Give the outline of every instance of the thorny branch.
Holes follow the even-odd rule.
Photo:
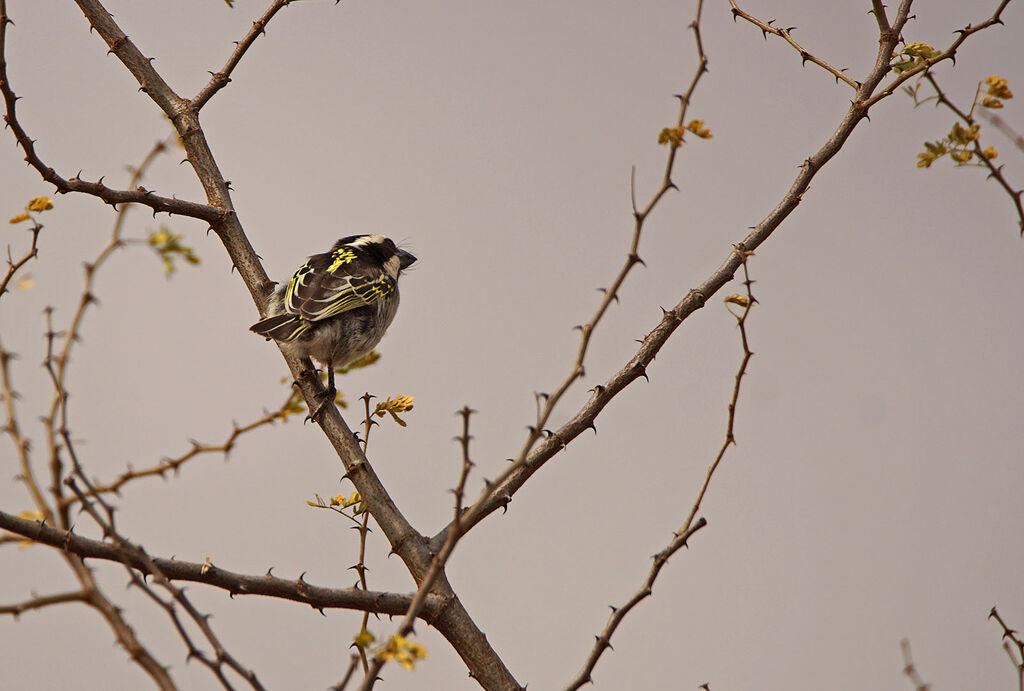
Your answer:
[[[697,497],[686,520],[668,545],[653,557],[654,561],[646,579],[638,591],[620,607],[612,607],[612,613],[606,626],[598,636],[582,669],[567,687],[567,691],[574,691],[588,683],[592,683],[592,673],[604,651],[611,648],[611,638],[618,626],[634,607],[653,593],[653,586],[661,569],[672,555],[687,544],[691,536],[708,524],[703,517],[694,522],[694,518],[708,489],[711,479],[729,447],[736,443],[734,433],[736,407],[742,382],[749,362],[753,354],[749,347],[745,326],[747,318],[756,301],[752,292],[753,281],[749,277],[747,261],[751,254],[738,247],[734,250],[741,256],[746,296],[734,295],[726,298],[726,305],[737,304],[743,307],[742,313],[738,315],[730,311],[736,319],[740,333],[743,356],[735,376],[733,389],[728,407],[726,431],[723,443],[715,459],[709,467]]]
[[[0,614],[9,614],[17,618],[24,612],[43,608],[57,604],[63,604],[71,602],[87,602],[87,595],[84,591],[79,590],[45,596],[34,596],[27,600],[11,605],[0,605]]]
[[[123,247],[122,232],[130,205],[124,204],[118,211],[109,240],[94,261],[84,265],[85,280],[77,308],[66,331],[56,332],[52,325],[53,308],[46,308],[47,332],[47,354],[44,364],[50,374],[54,384],[54,395],[49,412],[43,419],[50,456],[51,492],[54,496],[60,527],[69,527],[68,510],[69,503],[64,495],[62,482],[63,466],[56,427],[57,417],[66,407],[67,392],[65,387],[72,348],[80,339],[81,326],[88,307],[98,301],[93,291],[96,273],[117,250]],[[172,138],[167,138],[156,143],[138,166],[131,169],[130,185],[137,185],[159,155],[167,150]],[[59,353],[54,352],[57,338],[64,339]]]
[[[154,213],[165,212],[199,219],[211,224],[217,223],[224,219],[226,211],[213,206],[157,195],[154,191],[138,186],[124,190],[106,187],[103,176],[94,182],[85,181],[77,174],[70,178],[63,177],[41,159],[35,148],[35,140],[30,137],[19,121],[16,113],[18,97],[13,90],[8,78],[6,63],[7,48],[6,43],[7,25],[12,23],[6,12],[6,0],[0,0],[0,93],[3,97],[6,109],[4,120],[24,152],[26,162],[38,171],[44,180],[54,185],[58,193],[78,192],[95,196],[116,208],[118,204],[137,203],[151,208]]]
[[[573,369],[554,395],[543,396],[544,404],[516,462],[491,485],[469,509],[462,511],[458,500],[454,521],[428,543],[403,517],[379,481],[344,421],[333,407],[318,421],[340,456],[348,472],[387,537],[418,583],[437,577],[425,601],[437,600],[446,604],[433,621],[467,663],[471,673],[486,687],[507,687],[515,682],[453,593],[437,561],[444,548],[496,509],[506,505],[514,493],[539,467],[586,429],[591,428],[602,408],[624,388],[641,376],[675,329],[732,278],[743,262],[732,255],[706,280],[670,310],[644,340],[635,356],[603,385],[596,386],[589,400],[573,419],[554,432],[544,429],[554,407],[570,385],[584,376],[583,363],[592,334],[633,265],[641,262],[637,252],[643,222],[667,191],[675,187],[670,179],[676,151],[671,149],[663,183],[642,212],[634,206],[634,236],[626,263],[590,321],[581,328],[581,343]],[[243,39],[235,53],[198,96],[205,96],[198,105],[176,95],[97,0],[76,0],[92,26],[136,79],[142,88],[172,120],[207,195],[208,204],[195,204],[157,197],[147,190],[113,191],[98,183],[63,181],[66,191],[84,191],[114,204],[132,200],[160,211],[184,213],[211,223],[261,311],[271,284],[235,216],[227,184],[215,163],[198,120],[199,107],[228,81],[230,72],[260,31]],[[858,96],[830,139],[806,161],[783,200],[741,243],[748,252],[756,249],[798,205],[812,178],[841,147],[868,110],[913,75],[943,59],[949,59],[967,36],[996,23],[1009,0],[1003,0],[990,20],[964,29],[951,47],[919,69],[902,74],[880,92],[875,92],[888,70],[894,49],[909,14],[910,0],[902,1],[890,26],[884,13],[875,12],[881,35],[877,64],[863,83],[853,82]],[[4,38],[7,19],[4,0],[0,0],[0,86],[7,110],[6,119],[30,161],[47,181],[55,174],[39,160],[14,115],[15,97],[7,82]],[[79,537],[35,522],[21,534],[40,541],[51,530],[58,536],[52,544],[80,555],[72,546],[85,549]],[[702,2],[698,1],[694,31],[701,63],[688,91],[680,99],[680,127],[696,83],[707,67],[698,27]],[[308,402],[323,390],[321,385],[300,376],[310,364],[285,357]],[[110,560],[131,562],[135,555],[92,540],[96,546],[113,551]],[[0,527],[17,526],[20,519],[0,512]],[[268,18],[289,2],[275,1],[264,17]],[[214,566],[201,565],[205,576],[218,570]],[[689,534],[702,527],[699,520]],[[160,565],[159,571],[172,578]]]
[[[246,52],[260,35],[264,34],[266,27],[275,14],[295,0],[274,0],[261,17],[253,22],[252,27],[240,41],[236,42],[236,47],[221,70],[217,72],[211,72],[211,79],[192,99],[192,107],[197,110],[201,109],[219,90],[223,88],[231,81],[230,76]]]
[[[937,53],[934,57],[923,60],[914,68],[901,72],[884,87],[876,92],[877,83],[862,97],[863,90],[858,90],[858,98],[863,98],[862,107],[869,109],[882,100],[890,96],[906,81],[929,70],[935,65],[946,60],[954,60],[958,49],[969,36],[994,26],[1003,24],[1001,15],[1011,0],[1001,0],[992,15],[978,24],[971,24],[956,31],[958,37],[944,50]],[[896,40],[901,34],[906,21],[900,23],[899,19],[904,6],[909,10],[910,1],[902,0],[890,40]],[[892,60],[894,45],[888,52],[888,61]],[[884,71],[879,77],[879,83],[886,73]]]
[[[455,497],[453,525],[454,529],[450,531],[440,551],[434,556],[429,571],[423,579],[403,620],[392,636],[390,640],[400,640],[411,634],[417,618],[425,603],[434,582],[442,572],[456,545],[463,535],[460,519],[463,509],[464,488],[469,474],[474,464],[470,459],[469,444],[472,438],[469,432],[470,416],[475,412],[466,405],[458,413],[462,419],[462,432],[458,439],[462,452],[462,461],[459,479],[453,492]],[[378,650],[359,690],[370,691],[378,680],[380,672],[388,658]]]
[[[517,476],[525,479],[523,473],[533,474],[528,469],[539,450],[535,445],[544,438],[541,448],[564,448],[576,435],[564,436],[565,427],[555,433],[545,428],[555,408],[569,388],[585,375],[584,362],[593,333],[610,306],[618,299],[618,292],[631,270],[638,264],[643,263],[638,253],[639,245],[645,221],[668,192],[677,188],[671,178],[680,146],[670,146],[661,183],[642,211],[633,203],[633,232],[626,260],[609,288],[602,290],[603,297],[596,311],[588,322],[580,326],[581,337],[575,360],[568,375],[553,394],[538,394],[539,410],[535,424],[531,426],[525,443],[517,456],[495,480],[489,481],[478,499],[467,509],[462,521],[467,531],[499,506],[504,507],[511,499],[512,493],[503,491]],[[693,31],[697,54],[697,66],[685,93],[678,96],[680,103],[676,124],[677,129],[683,127],[693,95],[699,82],[708,69],[708,58],[704,51],[700,30],[703,0],[697,0],[694,20],[688,26]],[[446,541],[447,535],[454,527],[454,521],[432,538],[431,544],[438,547]],[[636,362],[630,366],[635,377],[646,376],[646,364]],[[593,427],[592,419],[585,428]],[[595,395],[603,388],[599,386],[595,390]]]
[[[1018,678],[1018,691],[1024,691],[1024,640],[1021,639],[1017,631],[1009,627],[998,612],[994,605],[989,614],[989,619],[995,619],[1003,629],[1002,640],[1003,638],[1003,647],[1015,668]]]
[[[265,412],[261,417],[245,425],[240,426],[235,424],[225,441],[220,444],[206,444],[191,439],[191,447],[186,453],[174,458],[165,458],[155,465],[137,470],[130,466],[113,481],[94,485],[93,489],[85,492],[86,496],[92,496],[93,491],[100,494],[112,493],[118,495],[123,487],[132,481],[147,477],[157,476],[164,478],[169,473],[177,474],[185,463],[199,456],[210,454],[223,454],[226,460],[232,451],[239,438],[248,433],[265,426],[273,424],[279,420],[285,420],[290,414],[294,414],[296,404],[293,398],[289,397],[278,410]],[[78,498],[66,496],[59,501],[60,508],[73,504]]]
[[[191,102],[178,96],[157,72],[150,61],[124,32],[99,0],[75,0],[91,27],[135,78],[141,88],[170,119],[183,143],[188,159],[206,193],[208,206],[176,207],[174,211],[187,211],[211,223],[258,308],[263,311],[267,296],[273,288],[234,211],[228,184],[215,161],[199,121],[199,109]],[[329,409],[317,421],[340,458],[348,476],[356,486],[381,529],[418,584],[431,568],[433,556],[426,539],[414,529],[400,512],[368,462],[351,431],[336,409]],[[448,605],[434,624],[462,657],[471,673],[485,687],[510,688],[519,686],[456,596],[442,572],[434,584],[434,593],[448,598]],[[311,362],[282,354],[307,403],[314,406],[324,389],[318,377],[310,377]],[[2,74],[8,115],[10,119],[15,98]],[[138,195],[117,201],[139,201],[153,206],[152,195]],[[112,198],[107,191],[87,186],[81,190],[96,194],[103,193],[108,201]],[[8,22],[4,0],[0,0],[0,25]],[[23,144],[29,141],[23,132],[15,137]],[[4,52],[3,35],[0,31],[0,55]],[[51,175],[42,164],[44,177]]]
[[[833,75],[837,83],[842,81],[855,90],[860,87],[860,83],[853,80],[845,74],[845,70],[836,68],[827,62],[816,57],[806,50],[791,36],[796,27],[780,28],[773,26],[775,20],[761,21],[739,8],[734,0],[729,0],[734,21],[738,18],[742,18],[759,28],[766,39],[769,33],[785,40],[799,54],[803,65],[810,62],[824,69]],[[884,9],[879,16],[884,19]],[[874,7],[877,13],[878,5]]]
[[[200,613],[185,595],[183,590],[173,585],[153,562],[142,547],[125,539],[113,528],[113,514],[109,506],[102,504],[102,499],[96,498],[103,508],[105,516],[100,514],[81,490],[72,475],[65,482],[78,498],[83,509],[103,530],[105,536],[111,538],[129,575],[131,584],[139,588],[165,611],[188,651],[187,659],[198,659],[221,683],[225,689],[233,689],[222,670],[225,665],[247,681],[252,688],[261,691],[262,687],[253,671],[245,669],[221,644],[209,624],[209,617]],[[174,605],[160,597],[145,579],[139,577],[129,562],[129,554],[146,564],[156,584],[169,593],[174,603],[183,608],[214,650],[213,659],[197,647],[182,622]],[[68,449],[75,463],[75,473],[88,488],[88,481],[82,473],[73,451]]]
[[[18,271],[30,261],[38,256],[38,241],[39,235],[44,227],[37,222],[33,222],[33,225],[28,229],[31,234],[30,246],[26,253],[17,260],[14,259],[9,244],[7,250],[7,255],[8,271],[0,282],[0,300],[7,293],[10,282]]]
[[[734,250],[740,257],[744,274],[744,284],[746,296],[731,296],[726,300],[726,304],[738,304],[744,306],[741,315],[733,314],[737,321],[737,326],[740,332],[743,355],[740,365],[735,375],[733,388],[729,404],[725,437],[721,446],[714,460],[708,468],[702,486],[686,520],[680,529],[681,534],[687,532],[700,508],[715,473],[729,448],[736,443],[734,433],[736,409],[741,387],[749,362],[753,355],[750,349],[746,329],[746,321],[756,301],[752,292],[753,281],[749,277],[748,260],[752,253],[745,251],[741,245]]]
[[[989,170],[989,179],[995,179],[1009,196],[1013,202],[1018,216],[1018,224],[1022,235],[1024,235],[1024,205],[1022,205],[1022,195],[1024,195],[1024,189],[1016,190],[1009,184],[1002,172],[1003,165],[996,166],[990,158],[986,156],[979,141],[976,139],[972,142],[975,156],[983,166]],[[975,125],[976,121],[973,112],[965,112],[949,99],[945,92],[941,89],[932,72],[924,72],[924,77],[932,87],[936,94],[937,104],[942,104],[969,126]]]
[[[507,506],[512,497],[534,472],[584,431],[593,428],[596,418],[608,403],[621,391],[639,378],[646,376],[648,366],[679,325],[733,278],[743,261],[731,251],[720,267],[671,309],[666,310],[660,322],[647,334],[633,358],[602,384],[595,386],[589,399],[569,421],[556,430],[548,433],[524,458],[519,458],[493,482],[489,483],[480,497],[466,512],[463,521],[466,531],[496,510]],[[902,0],[891,22],[891,31],[880,35],[875,65],[860,84],[855,97],[833,133],[816,152],[805,160],[791,186],[776,207],[738,244],[748,251],[755,251],[799,205],[813,178],[839,151],[862,120],[867,118],[870,107],[887,97],[912,74],[924,69],[924,64],[893,79],[879,92],[879,86],[890,71],[894,52],[907,21],[912,0]],[[999,16],[1009,0],[1003,0],[993,15],[979,24],[966,27],[948,49],[926,63],[933,64],[944,59],[950,59],[968,36],[1001,22]],[[431,546],[442,545],[452,525],[448,525],[431,538]]]
[[[236,573],[210,563],[199,563],[151,556],[150,563],[169,580],[200,583],[226,591],[233,597],[237,595],[258,595],[302,603],[316,610],[339,609],[364,610],[387,615],[405,615],[412,600],[411,595],[363,590],[354,588],[332,588],[313,585],[301,577],[297,579],[284,579],[273,575],[271,567],[264,576]],[[70,531],[53,528],[41,521],[25,519],[0,511],[0,528],[38,543],[47,545],[82,558],[123,563],[125,556],[110,543],[84,537]],[[422,615],[423,619],[430,622],[436,617],[442,602],[440,598],[432,596],[427,599]],[[141,574],[151,577],[150,564],[128,553],[128,563]]]
[[[566,688],[567,691],[574,691],[589,683],[592,683],[591,674],[602,653],[611,646],[610,639],[613,634],[627,614],[639,603],[652,595],[654,583],[662,569],[673,554],[688,544],[688,540],[697,532],[707,525],[706,519],[702,518],[686,531],[676,534],[668,545],[652,557],[653,563],[642,586],[629,600],[620,607],[612,607],[612,613],[607,624],[600,634],[596,637],[596,641],[582,669]]]

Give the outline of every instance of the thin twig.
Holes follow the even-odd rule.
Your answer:
[[[113,540],[113,545],[130,577],[131,584],[139,588],[164,611],[187,648],[187,659],[198,659],[220,682],[225,689],[233,688],[222,671],[225,665],[244,679],[255,690],[264,691],[254,672],[243,667],[231,653],[222,645],[209,624],[209,616],[200,613],[185,595],[183,590],[173,585],[140,545],[129,541],[117,532],[113,523],[113,512],[93,490],[93,499],[89,499],[77,485],[76,476],[88,487],[89,481],[81,472],[81,467],[73,450],[69,443],[69,453],[75,466],[75,475],[65,480],[68,486],[77,497],[82,508],[102,529],[105,535]],[[215,652],[212,657],[197,647],[179,616],[175,605],[183,609]],[[165,600],[158,595],[145,579],[138,576],[131,563],[132,558],[144,562],[156,584],[171,596],[172,602]],[[103,507],[105,515],[101,515],[92,505],[94,500]]]
[[[889,33],[891,29],[883,0],[872,0],[872,10],[869,12],[874,16],[877,23],[880,35],[885,35]]]
[[[288,5],[295,0],[274,0],[261,17],[253,22],[251,27],[242,40],[236,42],[236,46],[223,67],[217,72],[211,72],[211,80],[192,98],[192,107],[198,112],[218,91],[226,86],[231,80],[231,74],[247,51],[260,35],[264,34],[268,23],[279,10]]]
[[[791,36],[796,27],[780,28],[773,26],[775,20],[761,21],[739,8],[734,0],[729,0],[734,20],[738,18],[742,18],[759,28],[766,39],[769,33],[781,38],[797,51],[804,66],[808,61],[831,73],[837,82],[842,81],[855,90],[861,85],[846,75],[844,70],[836,68],[827,62],[816,57],[806,50]],[[879,24],[880,28],[886,27],[882,22],[885,18],[883,10]]]
[[[116,208],[118,204],[137,203],[151,208],[154,213],[162,212],[200,219],[212,224],[220,222],[225,216],[225,210],[209,205],[159,195],[140,186],[118,189],[107,187],[101,178],[94,182],[84,181],[78,174],[70,178],[63,177],[44,162],[36,152],[35,141],[27,133],[17,118],[17,98],[8,79],[6,68],[6,26],[13,23],[6,13],[6,0],[0,0],[0,93],[3,97],[6,109],[4,121],[25,153],[25,161],[35,169],[45,181],[54,185],[59,193],[78,192],[95,196]]]
[[[729,298],[727,302],[743,304],[743,312],[738,315],[730,311],[736,319],[740,334],[743,356],[739,367],[735,375],[731,398],[729,403],[725,438],[714,460],[707,469],[705,477],[696,499],[686,520],[680,529],[681,534],[687,532],[700,508],[715,473],[729,448],[736,443],[734,433],[736,409],[742,382],[749,362],[753,355],[749,347],[746,329],[746,321],[752,308],[757,302],[752,293],[752,282],[749,275],[748,260],[751,254],[740,247],[734,248],[741,258],[744,275],[745,299]]]
[[[32,236],[29,249],[18,260],[14,260],[9,245],[7,250],[8,257],[7,261],[8,265],[8,269],[2,280],[0,280],[0,299],[2,299],[4,294],[8,291],[8,286],[16,273],[30,261],[38,256],[38,238],[43,226],[37,222],[33,222],[32,227],[28,229]]]
[[[11,605],[0,605],[0,614],[8,614],[13,615],[16,620],[23,612],[40,609],[57,604],[63,604],[71,602],[80,602],[84,603],[88,602],[88,596],[83,590],[76,590],[67,592],[44,596],[34,596],[29,599],[22,602]]]
[[[981,165],[987,168],[989,172],[988,178],[996,180],[1012,200],[1016,210],[1021,234],[1024,235],[1024,204],[1022,204],[1022,195],[1024,195],[1024,189],[1016,190],[1010,185],[1004,176],[1002,171],[1003,165],[996,166],[986,154],[978,139],[974,139],[972,143],[975,157],[979,160]],[[941,89],[932,72],[928,71],[923,75],[935,91],[937,103],[943,105],[969,126],[974,126],[976,122],[973,114],[974,106],[969,112],[965,112],[949,99],[946,93]],[[978,100],[976,95],[974,102],[976,106]]]
[[[749,362],[753,354],[750,350],[745,327],[747,317],[756,301],[752,293],[752,281],[749,276],[747,262],[751,254],[738,247],[734,250],[741,256],[744,273],[744,283],[747,297],[733,296],[727,299],[726,304],[742,304],[743,312],[738,315],[730,311],[736,319],[740,331],[743,354],[740,365],[736,373],[728,410],[725,439],[716,457],[710,466],[689,515],[668,546],[654,557],[654,562],[646,580],[639,590],[621,607],[612,607],[612,614],[604,630],[599,634],[583,667],[566,689],[575,690],[592,681],[592,673],[603,652],[611,647],[611,638],[616,629],[632,608],[651,595],[654,583],[661,568],[670,556],[684,546],[692,535],[708,523],[703,517],[694,524],[694,518],[708,489],[711,479],[729,447],[735,444],[734,428],[736,408],[742,382]]]
[[[207,444],[192,440],[190,450],[176,458],[164,458],[156,465],[137,470],[130,466],[112,482],[95,484],[93,488],[95,492],[102,494],[114,493],[119,496],[123,487],[133,481],[144,478],[158,476],[163,479],[169,473],[178,474],[182,465],[199,456],[210,454],[222,454],[226,460],[240,437],[259,428],[273,424],[279,420],[284,420],[294,412],[292,399],[288,398],[277,411],[266,412],[259,418],[243,426],[234,425],[226,440],[220,444]],[[61,499],[60,507],[72,505],[78,498],[66,496]],[[85,492],[86,496],[92,496],[92,489]]]
[[[72,348],[80,339],[81,327],[88,307],[97,302],[93,289],[97,272],[114,253],[123,246],[122,233],[130,205],[125,204],[119,209],[109,240],[93,262],[84,264],[85,279],[77,308],[66,331],[62,332],[55,331],[52,324],[53,309],[48,307],[46,311],[47,333],[47,354],[44,364],[53,381],[54,395],[48,415],[43,417],[50,457],[51,492],[57,503],[57,516],[61,527],[67,527],[69,523],[67,510],[69,503],[63,492],[63,467],[55,425],[62,408],[66,407],[67,392],[65,387]],[[131,169],[129,185],[137,185],[159,155],[167,150],[172,138],[169,137],[154,144],[138,166]],[[64,343],[57,354],[55,348],[57,338],[62,338]]]
[[[349,665],[344,675],[338,684],[331,687],[331,691],[344,691],[354,676],[356,670],[360,663],[360,658],[357,654],[350,655]]]
[[[408,610],[412,599],[411,595],[350,588],[335,588],[316,586],[302,579],[285,579],[274,576],[269,569],[266,575],[241,574],[211,564],[156,557],[144,561],[129,553],[128,557],[131,567],[148,576],[153,575],[149,562],[169,580],[200,583],[223,590],[232,596],[241,595],[257,595],[302,603],[316,610],[337,609],[368,611],[391,616],[404,615]],[[123,563],[124,555],[109,543],[84,537],[73,532],[50,527],[42,521],[24,519],[0,510],[0,528],[42,545],[47,545],[82,558]],[[441,597],[428,597],[420,617],[432,625],[439,612],[442,601]]]
[[[54,523],[54,514],[37,482],[30,455],[31,442],[21,431],[16,404],[18,395],[14,389],[9,365],[15,356],[0,344],[0,384],[6,420],[3,429],[11,439],[17,453],[20,470],[18,479],[25,484],[37,509],[47,522]]]
[[[991,16],[977,24],[970,24],[963,28],[956,31],[958,37],[944,50],[937,53],[934,57],[922,60],[920,64],[911,69],[900,73],[877,92],[872,88],[869,96],[863,100],[862,107],[869,109],[880,101],[890,96],[903,84],[910,79],[929,70],[935,65],[946,60],[954,60],[958,49],[969,36],[994,26],[1003,24],[1001,15],[1011,0],[1001,0],[999,4]],[[890,36],[899,37],[908,15],[910,2],[906,0],[902,0],[893,29]],[[892,60],[892,51],[889,51],[889,59]]]
[[[430,568],[421,582],[405,617],[391,638],[403,638],[410,635],[435,581],[441,574],[456,545],[464,533],[461,529],[462,504],[465,485],[469,474],[474,464],[469,457],[469,444],[472,437],[469,433],[469,425],[470,417],[475,411],[466,406],[457,413],[462,417],[462,432],[458,439],[462,452],[462,461],[459,479],[453,492],[455,497],[453,525],[454,529],[449,532],[446,540],[440,551],[434,556]],[[359,691],[370,691],[379,678],[379,673],[388,659],[378,651],[373,658],[373,662],[365,675]]]
[[[1014,666],[1018,677],[1018,687],[1019,691],[1024,691],[1024,640],[1021,639],[1016,630],[1009,627],[998,612],[994,605],[989,614],[989,619],[995,619],[1003,629],[1002,640],[1003,638],[1003,647]]]
[[[915,691],[927,691],[932,687],[922,679],[915,666],[912,659],[909,640],[905,638],[900,642],[904,663],[903,672],[915,687]]]
[[[555,433],[545,428],[556,406],[571,386],[585,375],[584,362],[594,331],[612,303],[618,300],[618,292],[631,270],[638,264],[643,264],[638,252],[645,221],[669,191],[677,188],[671,179],[680,146],[670,145],[661,183],[642,210],[638,210],[634,198],[633,205],[634,224],[630,245],[625,261],[609,288],[602,290],[603,298],[589,321],[578,327],[581,336],[575,359],[569,373],[553,394],[537,394],[539,412],[535,425],[529,427],[529,433],[518,455],[495,480],[489,481],[480,496],[467,510],[464,519],[467,531],[492,510],[495,500],[504,507],[511,499],[511,494],[502,493],[503,486],[516,475],[522,473],[535,453],[537,444],[543,437],[558,444],[563,449],[570,439],[563,437],[561,431]],[[703,0],[697,0],[694,20],[688,26],[693,32],[697,55],[697,65],[686,92],[678,96],[680,104],[676,122],[677,130],[683,127],[693,95],[701,78],[708,70],[708,59],[703,47],[700,30]],[[646,366],[637,363],[632,366],[636,377],[646,376]],[[432,539],[432,544],[442,544],[445,540],[440,534]],[[454,524],[449,524],[442,533],[448,531]]]
[[[584,431],[594,428],[594,422],[605,406],[630,384],[646,374],[647,368],[677,328],[734,277],[742,265],[741,257],[731,250],[720,267],[671,309],[665,311],[659,323],[646,335],[636,353],[622,368],[603,383],[593,388],[589,399],[570,420],[537,444],[525,459],[518,461],[495,481],[489,484],[479,499],[470,507],[462,518],[465,531],[495,511],[506,506],[514,494],[543,465]],[[891,35],[880,37],[875,65],[863,81],[854,100],[832,134],[816,152],[805,160],[790,188],[771,212],[747,234],[740,244],[748,251],[754,251],[771,236],[786,218],[796,209],[817,173],[838,153],[859,123],[867,117],[869,99],[891,68],[890,63],[901,32],[909,17],[910,0],[902,0],[893,20]],[[444,542],[451,523],[431,538],[430,545],[436,549]]]
[[[706,526],[708,521],[701,517],[694,525],[685,532],[676,534],[665,548],[652,557],[653,562],[646,578],[637,592],[620,607],[611,606],[612,614],[602,632],[596,637],[596,641],[583,667],[566,688],[566,691],[574,691],[589,683],[592,683],[592,672],[603,652],[611,647],[610,639],[623,620],[636,605],[652,595],[654,584],[661,570],[673,554],[686,545],[689,539],[697,532]]]

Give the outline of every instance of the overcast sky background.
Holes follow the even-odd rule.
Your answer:
[[[663,572],[653,595],[627,619],[595,671],[596,689],[677,689],[907,689],[898,641],[909,636],[920,672],[939,689],[1012,689],[1017,682],[988,609],[997,604],[1009,623],[1024,628],[1022,318],[1024,244],[1009,197],[977,169],[915,168],[922,141],[944,137],[954,117],[898,94],[877,107],[813,184],[800,207],[751,260],[758,305],[748,322],[753,358],[738,407],[737,438],[703,506],[709,525]],[[630,234],[630,167],[643,202],[659,183],[667,150],[656,144],[694,70],[693,3],[308,1],[281,11],[201,118],[247,234],[277,281],[343,235],[371,231],[395,237],[420,258],[402,281],[402,306],[375,365],[339,380],[350,401],[365,392],[416,397],[405,430],[387,422],[371,437],[369,458],[399,506],[420,531],[432,535],[449,519],[459,465],[457,408],[473,406],[473,494],[518,450],[534,414],[533,392],[555,389],[573,363],[578,334],[626,255]],[[683,521],[722,437],[740,340],[721,301],[738,283],[684,323],[649,371],[604,411],[596,426],[532,478],[503,515],[494,515],[462,541],[449,566],[451,584],[518,680],[533,689],[560,688],[577,672],[610,610],[638,589],[654,555]],[[215,444],[288,396],[279,351],[246,330],[258,315],[219,242],[197,222],[174,217],[168,222],[203,259],[166,280],[158,259],[145,247],[119,251],[101,271],[70,374],[70,425],[90,472],[103,479],[186,452],[189,438]],[[706,278],[788,189],[801,161],[822,146],[853,95],[782,42],[731,18],[726,0],[707,2],[702,29],[710,67],[689,111],[715,133],[682,149],[672,193],[650,219],[640,248],[647,267],[634,270],[593,343],[585,381],[568,396],[554,423],[568,419],[594,385],[619,368],[668,307]],[[152,554],[213,563],[237,572],[275,574],[338,587],[353,584],[358,538],[344,519],[305,506],[308,498],[342,492],[340,464],[318,429],[295,420],[244,436],[230,459],[196,458],[175,479],[134,482],[119,501],[121,527]],[[9,1],[8,68],[23,124],[57,172],[117,185],[170,126],[73,5]],[[53,304],[58,327],[67,324],[81,293],[82,268],[107,242],[114,215],[92,197],[58,197],[47,214],[32,289],[3,296],[0,317],[4,346],[20,355],[13,368],[23,425],[35,436],[37,469],[46,470],[39,417],[49,402],[42,309]],[[360,616],[192,587],[188,590],[228,648],[270,688],[324,688],[340,679]],[[150,684],[93,611],[71,604],[0,621],[0,662],[10,688],[139,688]],[[179,95],[194,95],[266,6],[253,1],[120,2],[106,6]],[[789,27],[808,50],[861,78],[873,64],[878,37],[869,2],[746,0],[743,9]],[[969,105],[977,81],[998,72],[1024,97],[1024,10],[1014,2],[1000,26],[973,37],[937,75],[952,97]],[[184,688],[216,688],[215,679],[186,656],[166,617],[125,587],[123,569],[103,563],[97,571],[139,635]],[[0,602],[64,590],[76,583],[52,550],[0,548]],[[421,625],[417,630],[431,657],[410,673],[389,665],[384,689],[473,689],[462,664],[440,636]],[[955,29],[988,17],[996,2],[919,2],[905,38],[944,47]],[[13,217],[30,197],[50,193],[6,133],[0,148],[0,211]],[[144,184],[163,194],[202,201],[202,191],[176,149],[156,163]],[[412,581],[378,535],[368,558],[370,588],[411,591]],[[8,439],[2,442],[0,506],[15,513],[30,508]],[[983,141],[998,148],[1011,184],[1024,187],[1024,155],[987,125]],[[166,220],[139,209],[130,214],[125,235],[140,238]],[[2,241],[19,254],[28,233],[5,224]],[[999,114],[1024,131],[1020,97]],[[396,624],[382,620],[370,628],[386,637]]]

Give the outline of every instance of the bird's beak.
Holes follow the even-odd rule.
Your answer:
[[[399,258],[400,264],[400,269],[405,270],[415,262],[418,261],[416,257],[410,253],[402,249],[398,249],[395,255]]]

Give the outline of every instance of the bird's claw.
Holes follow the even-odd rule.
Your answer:
[[[322,415],[329,405],[333,404],[337,392],[336,388],[332,387],[327,389],[316,397],[322,399],[313,411],[308,414],[304,422],[310,421],[319,422]]]

